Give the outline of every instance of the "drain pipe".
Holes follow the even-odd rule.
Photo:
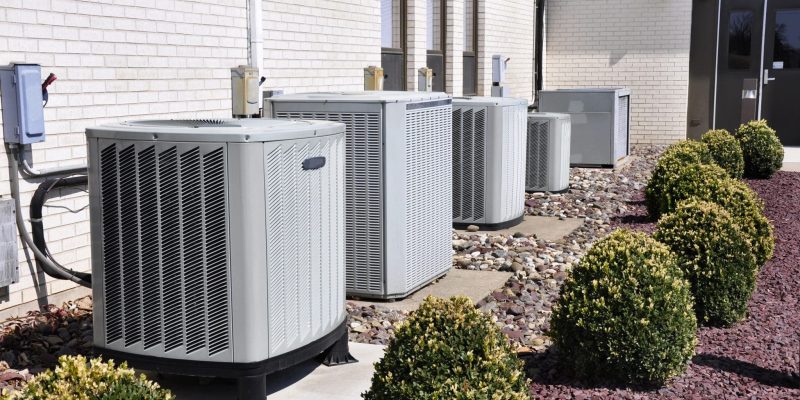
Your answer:
[[[248,65],[258,69],[258,78],[263,76],[264,55],[262,6],[262,0],[247,0],[248,26]],[[259,109],[263,107],[262,96],[258,96],[259,105]]]

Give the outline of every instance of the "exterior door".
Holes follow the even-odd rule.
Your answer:
[[[747,80],[760,78],[761,70],[761,37],[763,29],[763,1],[743,0],[723,0],[720,10],[719,21],[719,41],[717,65],[716,106],[714,116],[714,126],[718,129],[724,129],[734,132],[742,122],[742,109],[743,91]]]
[[[763,83],[762,118],[767,119],[771,127],[776,130],[781,141],[786,146],[800,146],[800,0],[768,0],[767,4],[764,70]]]

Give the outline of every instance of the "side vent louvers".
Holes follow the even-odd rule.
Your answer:
[[[464,221],[478,221],[484,218],[485,214],[486,134],[486,109],[477,110],[466,108],[453,108],[453,219]]]
[[[163,144],[143,146],[116,143],[101,148],[100,173],[103,237],[103,261],[106,338],[107,345],[123,340],[125,347],[138,345],[146,349],[161,346],[167,351],[183,351],[188,354],[205,349],[210,356],[230,349],[229,277],[227,251],[227,212],[225,204],[225,159],[223,147],[206,148]]]
[[[550,122],[546,121],[529,121],[528,125],[527,150],[526,181],[526,188],[530,190],[545,190],[547,183],[549,161],[548,157],[550,144],[549,140]]]
[[[383,150],[381,132],[382,121],[380,113],[352,113],[298,112],[275,112],[276,118],[291,119],[324,120],[346,123],[345,135],[346,139],[345,148],[346,155],[345,176],[345,234],[346,286],[348,290],[371,293],[382,293],[384,285],[383,268],[379,268],[384,264],[383,235]]]

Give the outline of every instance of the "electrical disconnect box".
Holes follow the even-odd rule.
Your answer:
[[[0,67],[0,94],[2,98],[4,140],[8,143],[29,144],[44,141],[45,137],[45,130],[41,73],[41,67],[36,64],[11,64],[7,66]]]
[[[508,90],[504,87],[505,77],[508,62],[511,60],[503,55],[497,54],[492,56],[492,84],[491,93],[492,97],[508,97]]]
[[[236,68],[231,68],[232,109],[232,114],[234,118],[249,118],[259,114],[259,99],[260,95],[259,90],[259,72],[257,68],[241,65]]]

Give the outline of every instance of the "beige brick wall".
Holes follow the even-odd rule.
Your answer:
[[[308,91],[363,90],[363,68],[372,65],[380,65],[380,5],[378,0],[340,0],[318,1],[284,0],[263,0],[265,74],[268,79],[265,84],[267,88],[284,89],[287,93]]]
[[[686,137],[686,131],[691,15],[691,0],[548,0],[544,89],[578,87],[629,87],[632,91],[631,135],[633,143],[670,143]]]
[[[246,14],[243,0],[196,0],[192,1],[146,0],[109,1],[105,0],[3,0],[0,4],[0,65],[14,62],[41,63],[43,77],[53,71],[59,78],[51,88],[49,104],[45,110],[47,141],[33,146],[34,166],[42,168],[85,163],[86,150],[83,132],[87,126],[128,119],[159,117],[229,116],[230,110],[230,67],[246,63]],[[90,270],[89,227],[86,193],[80,192],[48,201],[44,221],[49,249],[62,264],[80,271]],[[36,272],[34,265],[25,261],[25,252],[20,250],[20,282],[11,286],[9,301],[0,303],[1,310],[73,287],[71,282],[54,280]],[[9,195],[7,159],[4,154],[0,163],[0,195]],[[23,183],[22,203],[27,205],[39,181]]]

